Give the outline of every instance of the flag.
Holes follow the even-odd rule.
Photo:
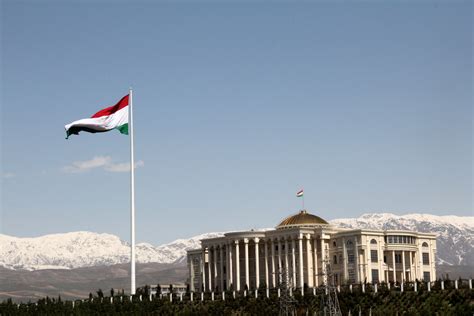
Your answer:
[[[304,191],[302,188],[301,190],[296,193],[296,197],[303,197]]]
[[[116,129],[123,134],[128,135],[128,124],[129,120],[128,116],[129,108],[129,95],[126,95],[116,104],[101,110],[96,113],[90,118],[81,119],[73,122],[65,126],[67,140],[71,134],[77,135],[82,131],[93,133],[110,131]]]

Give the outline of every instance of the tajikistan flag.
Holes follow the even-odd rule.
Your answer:
[[[90,118],[83,119],[75,121],[65,126],[66,134],[67,134],[66,139],[72,134],[78,135],[82,131],[91,132],[89,133],[106,132],[115,129],[119,130],[120,133],[128,135],[128,129],[129,95],[125,95],[116,105],[103,109],[96,113]]]

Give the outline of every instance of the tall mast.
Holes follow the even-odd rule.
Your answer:
[[[133,121],[133,105],[132,88],[130,88],[129,93],[129,119],[130,143],[130,178],[131,182],[130,184],[131,194],[130,198],[131,204],[131,295],[134,295],[136,291],[135,266],[135,197],[134,174],[134,135],[133,130],[134,126]]]

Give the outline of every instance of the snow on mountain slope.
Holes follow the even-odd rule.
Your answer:
[[[60,234],[54,234],[33,238],[18,238],[0,234],[0,266],[13,269],[23,269],[34,270],[55,268],[60,269],[67,269],[103,265],[111,265],[129,262],[130,252],[129,244],[121,240],[117,236],[109,234],[101,234],[83,231]],[[200,239],[220,236],[223,233],[210,233],[200,235],[187,239],[180,239],[167,244],[156,247],[146,243],[136,244],[137,262],[142,263],[152,262],[171,263],[183,257],[188,249],[198,248]]]
[[[333,225],[346,228],[361,228],[383,230],[406,230],[430,233],[435,233],[437,236],[437,263],[456,265],[474,265],[474,217],[460,216],[439,216],[427,214],[418,214],[396,215],[389,213],[372,213],[368,214],[364,214],[358,218],[335,219],[329,222]]]
[[[104,265],[111,265],[129,262],[130,249],[129,244],[121,240],[116,235],[87,232],[72,232],[61,234],[54,234],[33,238],[18,238],[0,234],[0,267],[34,270],[45,269],[66,269]],[[423,214],[395,215],[388,213],[365,214],[357,218],[337,219],[329,222],[336,226],[350,228],[363,228],[383,230],[394,229],[436,233],[438,236],[437,263],[460,265],[474,265],[474,217],[442,216]],[[185,261],[186,250],[200,248],[200,239],[222,236],[224,233],[208,233],[185,239],[179,239],[167,244],[156,246],[146,243],[137,244],[137,262],[142,263],[154,262],[163,263],[181,263]]]

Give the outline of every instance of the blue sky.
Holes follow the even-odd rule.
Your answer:
[[[137,240],[157,244],[200,233],[275,226],[283,218],[302,207],[294,193],[304,186],[306,209],[326,219],[358,216],[365,212],[388,211],[396,213],[423,212],[440,215],[473,215],[472,184],[472,8],[471,2],[307,2],[226,2],[93,2],[3,1],[1,5],[1,232],[17,236],[35,236],[51,233],[84,230],[113,233],[129,240],[129,174],[124,171],[129,158],[128,138],[116,132],[75,136],[65,141],[64,125],[117,102],[132,84],[134,92],[136,151]]]

